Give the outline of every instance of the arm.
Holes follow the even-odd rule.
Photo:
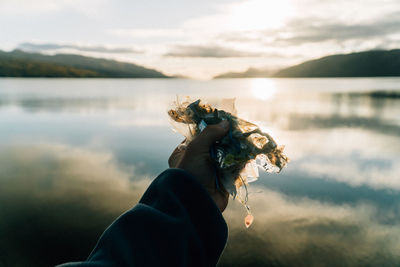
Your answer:
[[[168,169],[158,176],[149,187],[139,202],[135,207],[119,217],[103,234],[87,261],[80,263],[69,263],[61,266],[168,266],[215,266],[226,243],[227,237],[227,227],[221,212],[227,205],[227,195],[216,191],[208,152],[209,146],[226,132],[223,128],[217,128],[213,127],[207,129],[187,147],[185,151],[175,151],[171,156],[169,163],[171,167],[179,167],[179,169]]]

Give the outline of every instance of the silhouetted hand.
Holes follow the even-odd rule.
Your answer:
[[[217,190],[216,183],[216,169],[214,161],[210,158],[210,147],[218,140],[227,134],[229,127],[229,121],[223,121],[215,125],[209,125],[193,140],[186,147],[179,145],[171,155],[168,161],[170,167],[183,169],[190,173],[207,191],[222,213],[228,204],[229,196],[228,192],[220,184],[220,190]]]

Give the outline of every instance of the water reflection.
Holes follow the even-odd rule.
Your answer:
[[[282,125],[285,129],[290,130],[306,130],[317,129],[345,127],[348,128],[361,128],[380,133],[389,135],[393,135],[400,136],[400,125],[393,124],[392,122],[385,121],[379,118],[373,117],[345,116],[334,115],[328,116],[310,115],[294,114],[290,114],[287,118],[286,125]]]
[[[325,204],[304,198],[294,198],[286,196],[264,189],[264,194],[253,195],[253,201],[254,212],[262,212],[256,219],[253,229],[244,232],[240,222],[231,219],[236,218],[237,214],[230,212],[226,215],[230,223],[230,241],[224,254],[220,266],[397,266],[400,262],[400,258],[398,253],[400,237],[399,224],[391,225],[383,224],[376,219],[378,215],[374,207],[366,204],[340,205]],[[379,216],[391,217],[392,213],[388,212],[384,214],[379,212]]]
[[[397,176],[400,171],[400,102],[398,86],[400,79],[388,78],[384,79],[248,79],[210,81],[95,79],[83,80],[0,79],[0,266],[49,266],[58,262],[84,259],[105,227],[119,214],[133,205],[153,178],[167,166],[166,161],[170,153],[182,137],[172,132],[167,120],[166,111],[177,94],[206,98],[212,103],[220,99],[236,97],[239,115],[264,127],[284,145],[292,161],[280,175],[263,174],[251,189],[250,202],[256,218],[253,227],[246,231],[242,222],[244,210],[233,201],[225,215],[230,225],[230,239],[219,266],[395,266],[400,264],[400,183]]]
[[[0,210],[2,239],[1,246],[1,261],[4,266],[47,266],[67,260],[77,260],[85,258],[104,227],[123,211],[134,204],[150,181],[147,177],[138,177],[132,169],[124,169],[119,166],[109,153],[91,151],[59,145],[42,146],[38,147],[17,147],[2,149],[0,156],[1,176],[0,185],[0,203],[4,203]],[[400,238],[399,221],[395,224],[386,224],[381,221],[393,217],[393,210],[379,211],[372,205],[360,203],[346,204],[329,204],[307,198],[290,196],[262,188],[252,188],[257,193],[251,194],[251,204],[257,220],[250,230],[245,230],[242,221],[244,210],[233,201],[225,216],[230,225],[230,241],[219,266],[309,266],[329,260],[329,265],[367,266],[396,265],[400,263],[400,257],[398,253]],[[134,182],[129,178],[136,175]]]
[[[277,86],[276,86],[274,81],[270,79],[253,79],[251,84],[250,87],[251,92],[254,98],[262,100],[268,100],[273,99],[277,91]]]
[[[47,145],[2,148],[0,154],[0,231],[1,235],[0,250],[0,263],[4,266],[50,266],[65,261],[84,259],[93,247],[99,235],[113,219],[136,202],[144,189],[149,183],[149,179],[135,175],[136,180],[135,184],[131,183],[129,178],[135,171],[131,169],[121,169],[113,159],[112,154],[101,152],[95,152],[63,145]]]

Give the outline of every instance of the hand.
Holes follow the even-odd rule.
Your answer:
[[[181,145],[178,146],[171,155],[168,161],[170,167],[183,169],[190,173],[206,190],[214,201],[222,213],[224,211],[228,203],[229,197],[228,193],[220,183],[219,186],[219,191],[216,186],[217,173],[215,164],[210,155],[210,149],[213,144],[227,134],[229,127],[229,122],[225,120],[215,125],[209,125],[193,140],[186,147]]]

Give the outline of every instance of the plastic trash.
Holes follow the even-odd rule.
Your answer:
[[[283,153],[284,146],[278,146],[274,140],[269,134],[264,132],[256,125],[247,121],[237,117],[234,103],[234,99],[226,99],[221,101],[221,107],[226,110],[214,108],[210,105],[199,100],[192,102],[189,98],[182,101],[176,100],[174,108],[168,111],[173,127],[180,133],[186,137],[186,145],[206,127],[211,124],[216,124],[223,120],[228,120],[230,123],[230,128],[228,134],[214,145],[211,150],[211,157],[216,161],[217,169],[216,177],[220,180],[215,182],[217,186],[221,183],[228,192],[245,206],[248,214],[245,218],[245,224],[248,228],[252,223],[254,218],[248,205],[248,193],[247,189],[248,183],[256,180],[259,176],[259,168],[267,172],[280,172],[289,160]]]

